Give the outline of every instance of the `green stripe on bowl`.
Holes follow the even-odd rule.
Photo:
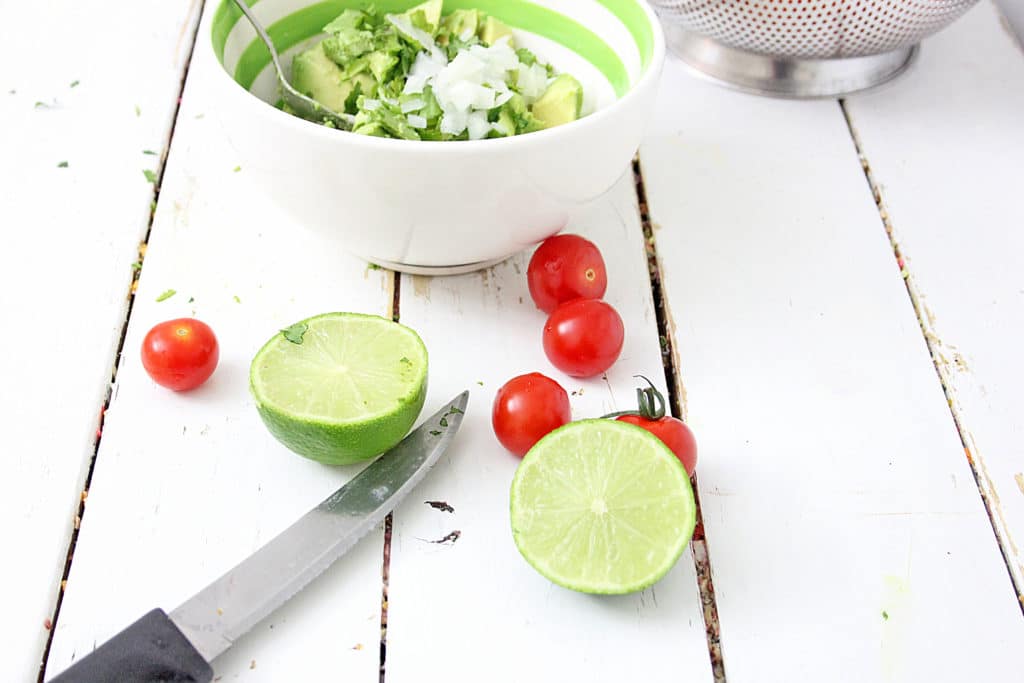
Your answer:
[[[445,10],[478,8],[510,25],[556,42],[572,50],[588,61],[604,75],[620,97],[628,91],[630,83],[629,75],[619,56],[597,35],[579,23],[551,9],[523,0],[445,0]],[[304,40],[321,33],[322,27],[347,8],[360,8],[370,4],[365,0],[326,0],[293,13],[272,24],[267,31],[280,53]],[[653,36],[645,14],[634,0],[598,0],[619,18],[637,42],[642,64],[646,66],[651,57]],[[244,50],[235,69],[234,80],[249,90],[254,81],[270,62],[269,52],[259,39],[255,39]],[[211,30],[214,50],[221,63],[228,36],[242,15],[232,1],[224,0],[216,10]],[[419,0],[378,0],[373,3],[381,12],[400,12],[419,4]],[[260,0],[246,0],[251,7]]]
[[[633,0],[596,0],[610,10],[626,27],[632,36],[639,49],[642,67],[646,69],[653,55],[654,34],[648,16],[639,4]]]

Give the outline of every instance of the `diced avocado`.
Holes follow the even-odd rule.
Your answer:
[[[355,82],[361,82],[360,76],[353,79],[346,79],[341,68],[325,55],[322,42],[294,57],[292,68],[292,85],[300,92],[314,99],[333,111],[344,111],[346,101],[355,86]],[[368,83],[363,83],[363,91],[368,93]],[[371,86],[373,80],[362,76]]]
[[[443,26],[448,32],[456,37],[460,37],[467,33],[476,35],[480,26],[481,12],[476,9],[459,9],[454,11],[445,18]]]
[[[406,11],[405,14],[412,21],[413,25],[432,34],[436,33],[440,25],[443,5],[443,0],[429,0]]]
[[[505,137],[514,136],[516,133],[515,119],[511,110],[507,107],[503,107],[501,110],[497,120],[494,124],[495,128],[501,130],[492,130],[491,135],[495,137]]]
[[[399,62],[399,56],[380,50],[370,54],[368,59],[369,69],[378,82],[383,82],[387,80],[391,72]]]
[[[570,122],[579,118],[582,105],[582,87],[576,79],[567,74],[561,74],[552,82],[541,96],[533,105],[532,112],[535,117],[540,120],[545,128],[550,128]]]
[[[358,134],[377,137],[390,137],[387,132],[381,124],[377,122],[370,122],[353,128],[352,132]]]
[[[537,120],[529,110],[522,96],[518,94],[514,94],[510,100],[503,106],[503,113],[507,112],[512,120],[515,134],[521,134],[543,130],[544,126],[541,122]],[[501,121],[501,117],[499,115],[499,125]]]
[[[347,10],[322,29],[329,34],[324,46],[327,56],[340,65],[344,65],[350,60],[372,51],[374,47],[374,38],[373,31],[366,28],[364,13],[353,10]]]
[[[503,37],[508,36],[510,46],[514,47],[513,36],[512,30],[506,25],[492,16],[488,16],[481,27],[479,36],[481,41],[485,44],[489,46],[493,45],[496,41]]]

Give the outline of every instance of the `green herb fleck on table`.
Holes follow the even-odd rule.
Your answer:
[[[294,344],[299,345],[303,344],[304,335],[307,331],[309,326],[304,323],[298,323],[280,331],[286,340]]]
[[[889,615],[887,611],[883,610],[881,613],[883,620],[889,620]]]
[[[484,386],[484,382],[478,380],[476,383],[480,386],[482,387]]]
[[[176,295],[176,290],[172,289],[166,289],[161,295],[156,298],[156,302],[162,302]]]
[[[382,267],[374,263],[368,263],[367,266],[369,270],[375,270],[373,271],[382,270]]]
[[[236,166],[235,168],[234,166],[233,172],[235,172],[236,173],[241,171],[241,166]]]
[[[141,152],[145,155],[156,156],[157,154],[158,153],[152,150],[146,149]]]
[[[34,104],[34,108],[39,109],[46,108],[50,108],[54,105],[41,101],[36,101]]]
[[[134,109],[136,117],[140,117],[141,115],[141,109],[139,105],[135,105]]]
[[[74,88],[78,86],[80,83],[80,81],[78,80],[73,80],[70,84],[69,88]]]
[[[241,303],[241,299],[236,295],[234,295],[233,298],[234,302],[239,304]]]
[[[70,166],[69,165],[68,161],[62,161],[57,164],[58,169],[59,168],[67,168]]]
[[[155,172],[149,169],[143,169],[144,176],[149,183],[154,184],[157,182],[157,176]]]
[[[194,297],[190,297],[187,302],[187,303],[191,304],[194,303],[195,300]]]

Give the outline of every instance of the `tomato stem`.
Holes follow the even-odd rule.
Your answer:
[[[649,420],[658,420],[666,416],[666,404],[664,396],[660,393],[649,379],[642,375],[637,375],[633,378],[643,379],[649,386],[645,388],[641,387],[637,388],[637,396],[638,408],[634,410],[613,412],[602,416],[602,418],[613,418],[628,415],[636,415]]]

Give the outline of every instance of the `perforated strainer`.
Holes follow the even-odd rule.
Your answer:
[[[763,94],[792,97],[830,97],[875,86],[903,72],[915,57],[919,40],[945,27],[967,11],[978,0],[649,0],[665,24],[671,46],[682,59],[706,75],[739,88]]]

